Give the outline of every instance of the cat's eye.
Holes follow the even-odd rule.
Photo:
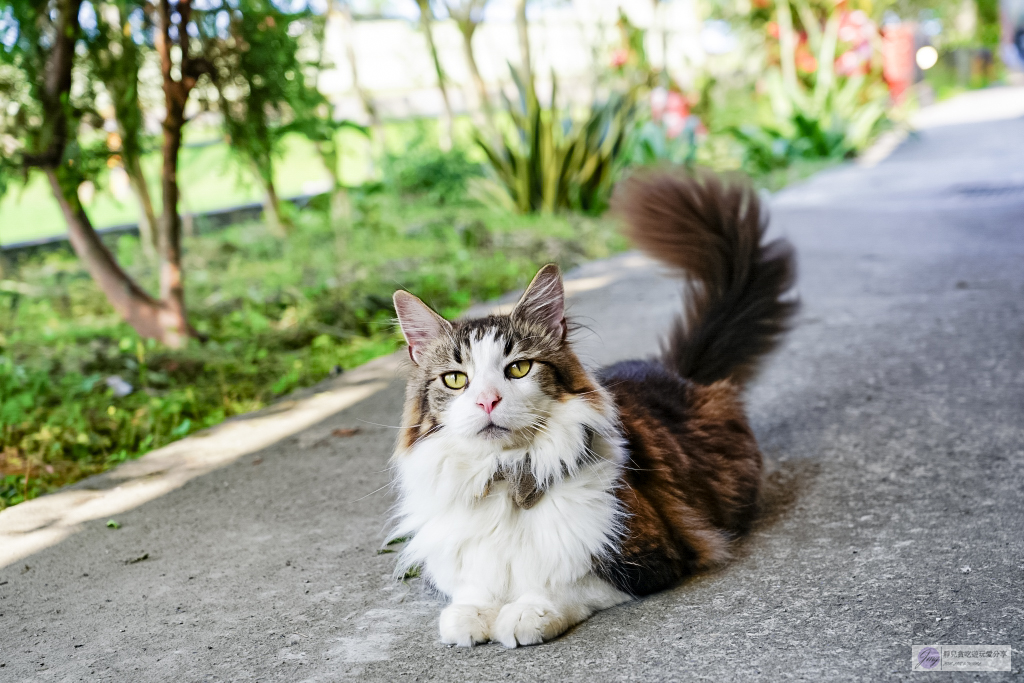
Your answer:
[[[441,379],[446,386],[451,389],[457,390],[465,387],[468,381],[466,373],[460,372],[449,372],[442,375]]]
[[[506,374],[512,378],[517,379],[525,377],[529,372],[532,366],[532,361],[528,360],[520,360],[510,364],[506,369]]]

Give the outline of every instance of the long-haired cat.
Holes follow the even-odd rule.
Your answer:
[[[511,648],[552,639],[597,611],[664,588],[727,557],[730,542],[750,527],[762,476],[762,458],[744,413],[739,391],[786,328],[797,304],[784,296],[795,280],[795,255],[787,241],[762,242],[768,222],[749,186],[709,175],[659,172],[626,180],[612,201],[636,246],[687,276],[686,301],[657,359],[626,361],[592,372],[581,364],[568,337],[560,272],[554,264],[542,268],[510,314],[447,322],[409,292],[396,291],[394,302],[412,361],[401,435],[393,458],[399,492],[394,537],[410,537],[400,555],[400,568],[419,564],[426,579],[451,600],[440,616],[441,641],[466,646],[493,640]]]

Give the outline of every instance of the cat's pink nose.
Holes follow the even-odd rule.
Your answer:
[[[501,400],[501,396],[494,392],[486,392],[481,394],[476,403],[483,409],[486,414],[490,414]]]

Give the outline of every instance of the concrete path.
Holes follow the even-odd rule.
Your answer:
[[[801,323],[748,394],[750,413],[770,465],[762,518],[731,564],[658,595],[600,614],[551,644],[510,651],[491,645],[468,650],[440,645],[435,624],[441,605],[416,579],[400,584],[391,579],[393,556],[378,554],[389,504],[387,463],[399,418],[403,387],[389,358],[345,377],[338,387],[292,406],[305,420],[287,427],[271,414],[240,421],[186,446],[39,501],[0,517],[0,650],[0,680],[372,680],[557,680],[872,681],[955,676],[911,672],[911,644],[1007,644],[1013,647],[1013,672],[981,675],[983,680],[1021,680],[1024,662],[1024,157],[1024,119],[929,128],[872,169],[844,166],[776,197],[773,230],[789,236],[801,251]],[[579,269],[570,285],[572,312],[591,329],[580,337],[583,354],[596,364],[651,352],[676,302],[676,286],[646,260],[630,254]],[[107,528],[108,513],[123,526]]]

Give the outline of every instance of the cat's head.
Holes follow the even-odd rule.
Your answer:
[[[406,448],[439,431],[505,448],[527,448],[537,434],[543,433],[558,405],[577,397],[597,401],[603,400],[599,391],[573,351],[568,340],[563,285],[558,267],[551,263],[540,270],[510,314],[448,322],[413,295],[401,290],[394,294],[395,307],[414,367],[409,381],[402,444]]]

